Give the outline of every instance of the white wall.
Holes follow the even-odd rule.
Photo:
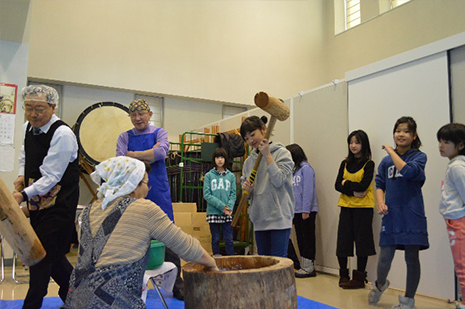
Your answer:
[[[324,70],[323,63],[317,60],[321,58],[322,21],[322,0],[302,1],[211,1],[207,0],[187,1],[111,0],[72,0],[68,1],[52,0],[32,1],[31,52],[29,77],[82,84],[89,84],[154,94],[247,104],[257,91],[265,89],[286,97],[306,87],[312,82],[313,71]]]
[[[14,129],[15,131],[14,145],[15,149],[15,158],[13,164],[13,172],[0,172],[0,177],[12,192],[14,188],[13,181],[18,177],[18,160],[17,160],[22,143],[22,126],[25,120],[22,108],[22,101],[19,97],[20,90],[26,85],[27,79],[28,56],[29,50],[29,45],[15,42],[4,41],[0,41],[0,82],[5,83],[18,85],[18,94],[16,110],[15,125]],[[10,248],[6,248],[6,258],[12,258],[12,252]]]
[[[453,122],[465,123],[465,59],[465,44],[464,46],[458,47],[450,51],[450,59],[451,89],[451,100],[453,116]]]

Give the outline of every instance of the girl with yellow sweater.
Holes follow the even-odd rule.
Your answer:
[[[337,247],[336,253],[340,267],[340,275],[339,286],[345,289],[359,289],[365,287],[366,275],[366,268],[368,257],[376,254],[374,244],[372,228],[373,212],[375,203],[372,183],[373,179],[375,165],[371,158],[371,150],[369,140],[367,134],[361,130],[351,132],[347,139],[348,147],[348,155],[346,159],[341,162],[338,175],[335,184],[335,189],[341,193],[338,205],[341,209],[338,228]],[[354,242],[356,247],[357,263],[357,269],[354,269],[352,279],[350,279],[347,265],[348,263],[348,257],[354,255]]]

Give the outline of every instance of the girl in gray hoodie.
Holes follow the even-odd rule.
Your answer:
[[[282,143],[272,143],[265,139],[267,117],[252,116],[245,119],[240,128],[241,136],[253,149],[250,155],[244,163],[242,181],[242,189],[249,191],[250,206],[248,211],[250,219],[254,226],[258,254],[276,256],[287,257],[288,242],[295,208],[292,180],[294,164],[290,153]],[[258,151],[262,153],[263,157],[257,170],[255,182],[252,186],[248,180],[258,155]]]

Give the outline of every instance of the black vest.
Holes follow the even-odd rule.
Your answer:
[[[30,211],[30,218],[31,224],[39,237],[60,231],[64,228],[69,228],[71,223],[74,228],[75,217],[79,196],[79,174],[78,157],[73,162],[69,163],[67,168],[61,180],[58,184],[62,187],[59,192],[54,206],[45,209],[34,211]],[[29,124],[27,126],[24,145],[25,149],[25,181],[26,187],[32,184],[30,180],[37,180],[42,177],[39,167],[42,165],[50,147],[50,143],[54,134],[59,126],[66,125],[63,121],[59,120],[52,124],[50,128],[46,134],[34,135]]]

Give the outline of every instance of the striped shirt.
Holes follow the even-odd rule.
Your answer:
[[[182,232],[180,228],[174,225],[161,208],[149,200],[139,199],[132,203],[123,214],[108,241],[96,265],[98,267],[119,264],[127,264],[132,263],[142,258],[146,252],[151,239],[156,239],[160,241],[186,261],[198,261],[203,254],[203,250],[199,242],[194,238],[189,235]],[[93,238],[104,220],[123,197],[120,197],[109,203],[103,211],[101,207],[101,200],[97,200],[92,206],[90,213],[90,226]]]

